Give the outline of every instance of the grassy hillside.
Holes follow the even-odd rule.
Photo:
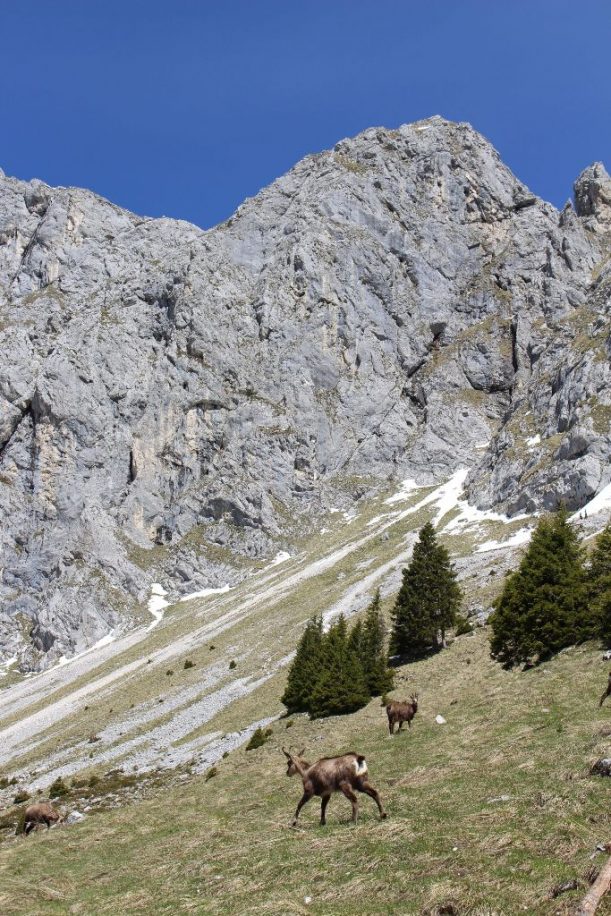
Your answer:
[[[587,775],[591,761],[610,751],[611,704],[599,711],[596,703],[606,681],[607,668],[595,646],[566,650],[548,665],[526,672],[506,672],[489,660],[486,631],[480,629],[475,636],[461,636],[442,654],[398,670],[397,698],[419,689],[421,706],[411,731],[389,739],[384,712],[377,700],[353,716],[313,722],[301,716],[275,722],[270,743],[255,751],[236,750],[217,764],[218,775],[209,780],[195,774],[181,781],[160,778],[142,801],[89,816],[82,824],[9,840],[0,850],[0,911],[5,914],[209,913],[214,914],[363,914],[456,912],[461,914],[568,913],[584,892],[586,871],[605,857],[590,858],[597,843],[611,841],[610,782]],[[280,745],[306,746],[308,759],[354,749],[367,755],[372,782],[382,794],[390,819],[379,822],[373,802],[363,795],[359,825],[349,825],[350,805],[341,795],[332,797],[326,829],[318,826],[319,805],[315,799],[304,808],[299,829],[288,827],[302,788],[297,779],[287,780]],[[574,877],[583,888],[550,900],[552,886]],[[282,688],[282,672],[265,684],[271,695]],[[448,720],[446,726],[434,723],[439,712]],[[611,914],[608,902],[599,912]]]

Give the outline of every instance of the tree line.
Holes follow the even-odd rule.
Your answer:
[[[569,524],[567,511],[561,507],[556,513],[540,520],[532,535],[529,545],[517,569],[508,576],[490,619],[492,629],[491,652],[493,657],[506,666],[537,663],[546,659],[562,649],[597,637],[608,645],[611,641],[611,526],[607,526],[598,539],[588,560],[577,529]]]
[[[393,673],[388,660],[409,661],[444,648],[448,630],[462,624],[463,594],[447,549],[438,542],[433,524],[429,522],[422,527],[391,612],[392,625],[388,645],[378,590],[363,619],[349,629],[343,614],[324,633],[322,617],[310,619],[298,645],[282,700],[290,713],[307,712],[314,718],[353,712],[392,689]],[[491,656],[506,666],[541,662],[563,648],[597,637],[611,645],[611,524],[601,533],[588,560],[576,529],[569,524],[567,512],[561,508],[551,516],[540,519],[518,567],[508,575],[491,615]]]
[[[282,700],[289,713],[308,712],[312,718],[316,718],[353,712],[367,704],[372,697],[382,695],[392,688],[393,674],[387,665],[384,624],[380,609],[380,595],[378,590],[366,613],[364,621],[357,621],[349,632],[345,617],[341,615],[324,633],[322,617],[314,617],[307,624],[288,675],[287,685]]]
[[[386,630],[380,608],[380,594],[378,590],[362,621],[357,621],[350,631],[343,614],[324,633],[322,618],[316,617],[309,621],[299,642],[282,699],[289,713],[307,712],[314,718],[353,712],[365,705],[375,696],[382,696],[392,689],[393,673],[388,664],[388,656],[403,656],[411,658],[443,647],[447,630],[455,624],[462,597],[447,550],[437,542],[433,526],[429,523],[422,528],[409,565],[403,572],[403,582],[392,611],[392,630],[387,644]]]

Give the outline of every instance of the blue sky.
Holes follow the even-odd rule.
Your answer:
[[[140,214],[177,216],[207,227],[229,216],[244,197],[253,195],[304,155],[327,147],[372,125],[394,126],[434,114],[470,122],[493,142],[506,162],[534,191],[560,207],[570,195],[573,179],[593,160],[603,160],[611,171],[611,2],[604,0],[127,0],[0,0],[2,43],[0,166],[9,174],[24,178],[38,177],[52,184],[85,186]]]

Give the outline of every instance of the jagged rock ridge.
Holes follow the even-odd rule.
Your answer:
[[[35,667],[88,645],[121,621],[145,594],[155,568],[182,590],[230,581],[242,574],[232,558],[264,555],[289,545],[296,529],[326,510],[391,479],[437,480],[462,465],[472,468],[467,487],[473,501],[513,512],[551,506],[560,498],[577,508],[611,480],[609,357],[611,183],[601,163],[586,169],[575,185],[575,203],[560,212],[531,193],[504,165],[490,144],[469,126],[434,118],[394,130],[373,129],[303,161],[210,232],[176,220],[139,218],[86,191],[0,177],[0,341],[5,358],[0,369],[0,505],[3,509],[0,644],[7,655],[23,644],[21,665]]]

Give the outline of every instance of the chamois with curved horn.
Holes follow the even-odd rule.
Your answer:
[[[46,824],[48,830],[52,824],[64,822],[64,817],[49,803],[37,803],[26,807],[24,818],[24,833],[27,835],[39,825]]]
[[[356,824],[358,815],[358,802],[356,792],[365,793],[375,800],[382,820],[387,817],[378,791],[369,783],[367,763],[364,756],[353,752],[340,756],[320,759],[311,765],[303,757],[304,749],[298,754],[292,754],[281,748],[288,760],[287,777],[299,774],[303,783],[303,794],[298,804],[292,824],[296,827],[301,809],[313,796],[321,797],[321,816],[320,823],[323,827],[326,822],[326,809],[331,795],[335,792],[341,791],[352,804],[352,822]]]
[[[398,732],[400,732],[402,727],[403,722],[407,722],[409,728],[411,728],[411,722],[415,715],[418,709],[418,694],[416,693],[411,696],[410,702],[391,701],[386,707],[390,735],[393,735],[395,724],[399,724]]]

